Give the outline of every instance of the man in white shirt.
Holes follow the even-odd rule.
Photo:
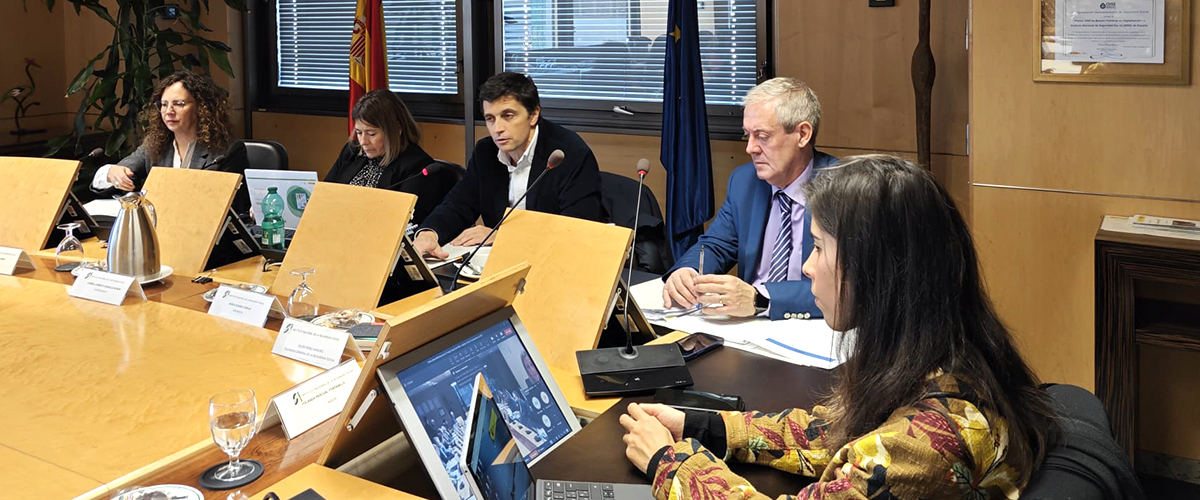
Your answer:
[[[578,135],[541,117],[537,88],[529,77],[520,73],[504,72],[488,79],[480,89],[480,101],[490,137],[477,142],[465,176],[423,222],[413,244],[419,252],[438,258],[448,257],[440,246],[447,243],[458,245],[478,245],[508,209],[515,204],[544,170],[550,154],[556,149],[564,152],[564,160],[537,185],[516,208],[526,209],[599,221],[602,217],[599,168],[591,150]],[[484,225],[473,225],[481,217]]]

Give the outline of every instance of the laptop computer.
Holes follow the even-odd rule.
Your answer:
[[[626,484],[533,479],[506,422],[512,414],[511,409],[498,403],[487,390],[486,382],[480,374],[476,379],[471,406],[468,411],[467,434],[463,444],[462,463],[463,474],[474,495],[481,500],[597,500],[640,500],[653,498],[651,487],[647,484]]]
[[[285,229],[295,230],[298,226],[301,217],[317,181],[317,172],[307,171],[245,169],[244,176],[256,224],[261,226],[263,221],[262,202],[270,187],[276,187],[279,195],[284,199],[285,207],[283,215]]]
[[[412,445],[417,451],[441,498],[470,500],[474,497],[460,467],[463,440],[466,434],[466,416],[473,394],[475,377],[482,374],[493,394],[505,401],[511,412],[510,426],[517,437],[516,445],[528,465],[534,464],[580,429],[578,421],[515,311],[510,306],[483,317],[380,366],[377,374]]]

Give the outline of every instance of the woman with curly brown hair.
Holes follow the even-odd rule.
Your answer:
[[[229,92],[217,85],[206,75],[179,71],[158,82],[149,106],[142,112],[141,119],[148,124],[141,144],[135,152],[114,165],[105,165],[98,170],[93,179],[92,188],[99,191],[115,188],[122,191],[140,189],[151,167],[163,167],[205,169],[218,169],[224,164],[245,166],[246,160],[234,161],[233,155],[245,157],[244,146],[226,153],[232,142],[231,135]],[[227,155],[224,162],[218,158],[223,154]]]

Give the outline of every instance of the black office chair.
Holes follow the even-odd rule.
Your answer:
[[[245,144],[248,161],[248,168],[256,169],[275,170],[288,170],[288,156],[285,148],[279,143],[272,141],[260,141],[246,140],[242,142]]]
[[[1041,467],[1033,473],[1030,481],[1020,496],[1022,500],[1054,500],[1063,499],[1086,500],[1140,500],[1145,498],[1133,468],[1123,450],[1116,442],[1112,434],[1107,413],[1099,399],[1087,390],[1072,385],[1055,384],[1046,386],[1046,390],[1056,404],[1063,433],[1059,444],[1049,451]]]
[[[641,204],[634,248],[633,269],[661,275],[671,268],[673,263],[666,234],[665,222],[656,198],[647,186],[641,191]],[[636,180],[617,174],[601,171],[601,187],[602,205],[606,221],[632,229],[637,205],[638,184]]]
[[[442,168],[438,170],[445,172],[450,172],[447,174],[443,174],[447,179],[452,181],[451,185],[456,184],[465,176],[466,171],[465,167],[452,162],[438,159],[434,159],[434,164],[439,164]]]

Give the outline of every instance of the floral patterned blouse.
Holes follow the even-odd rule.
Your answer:
[[[716,456],[698,441],[690,437],[662,449],[651,460],[647,472],[651,476],[654,495],[658,500],[707,500],[768,499],[744,479],[730,471],[724,461],[732,460],[767,465],[786,472],[820,478],[793,496],[784,494],[780,499],[1017,499],[1021,480],[1018,469],[1006,462],[1008,435],[1006,422],[996,417],[988,418],[976,407],[974,393],[963,379],[940,372],[931,375],[925,398],[912,405],[897,409],[880,427],[834,451],[827,449],[825,407],[817,406],[811,412],[795,409],[774,414],[722,412],[727,449],[724,459]]]

